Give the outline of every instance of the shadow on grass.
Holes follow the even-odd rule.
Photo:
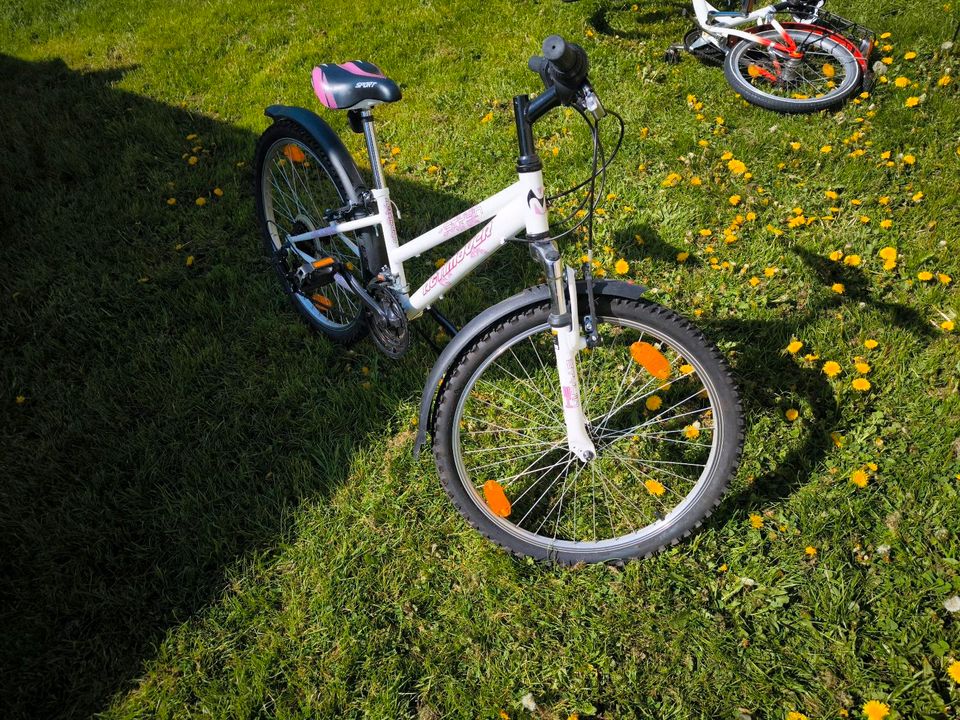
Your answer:
[[[674,1],[665,3],[602,3],[589,18],[589,23],[600,34],[627,40],[641,40],[653,36],[651,29],[666,22],[682,17],[683,12],[689,11],[689,3]]]
[[[4,402],[0,417],[4,476],[0,492],[0,622],[6,630],[0,653],[4,717],[80,717],[98,711],[137,676],[166,633],[212,602],[229,583],[232,568],[270,553],[291,534],[300,502],[322,502],[348,477],[352,455],[373,434],[381,434],[398,404],[416,395],[432,354],[421,345],[404,364],[381,363],[380,390],[357,398],[361,366],[380,363],[368,345],[351,352],[315,340],[289,309],[261,253],[254,219],[249,166],[256,138],[248,131],[122,91],[117,86],[126,71],[77,73],[60,61],[28,62],[0,54],[0,143],[0,217],[4,240],[0,253]],[[394,194],[437,221],[466,209],[463,200],[402,181]]]

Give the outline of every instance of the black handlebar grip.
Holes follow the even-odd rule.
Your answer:
[[[573,70],[576,65],[578,60],[576,51],[559,35],[551,35],[544,40],[542,48],[543,56],[555,66],[559,71],[564,73]]]

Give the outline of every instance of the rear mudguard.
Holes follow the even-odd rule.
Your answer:
[[[334,130],[316,114],[304,108],[280,105],[273,105],[266,108],[265,114],[273,120],[286,119],[299,125],[308,133],[325,153],[335,174],[346,191],[348,200],[356,202],[361,191],[365,189],[366,185],[353,158]],[[365,253],[366,271],[370,276],[376,274],[387,262],[384,244],[375,228],[366,228],[355,232]]]
[[[485,331],[509,314],[550,300],[549,288],[545,285],[539,285],[525,290],[487,309],[475,317],[459,331],[444,349],[431,370],[423,390],[419,414],[418,432],[413,451],[414,457],[418,457],[426,438],[427,432],[434,433],[434,422],[438,392],[449,370]],[[595,296],[621,297],[634,300],[641,299],[646,289],[642,286],[620,281],[594,280],[593,288]],[[586,308],[586,284],[580,280],[577,284],[578,296],[582,296],[579,305],[582,310]]]

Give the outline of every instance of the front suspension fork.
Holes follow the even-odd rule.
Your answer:
[[[587,347],[586,338],[581,334],[580,327],[575,274],[573,269],[565,266],[554,243],[549,240],[541,240],[530,244],[531,253],[544,269],[551,298],[551,310],[549,321],[554,337],[554,345],[560,385],[560,393],[569,450],[583,462],[588,462],[596,456],[596,448],[587,431],[587,419],[582,409],[580,387],[576,361],[577,352]]]

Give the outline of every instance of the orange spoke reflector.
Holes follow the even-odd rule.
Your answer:
[[[295,144],[289,144],[284,147],[283,152],[284,156],[288,158],[291,161],[297,163],[305,162],[306,156],[302,149]]]
[[[641,341],[636,341],[630,347],[630,352],[633,359],[655,377],[661,380],[666,380],[670,375],[670,363],[667,359],[659,350],[649,343]]]
[[[508,517],[511,512],[511,504],[506,495],[502,486],[496,480],[488,480],[483,487],[483,492],[488,505],[494,514],[501,517]]]
[[[333,306],[333,302],[327,297],[323,295],[319,294],[315,294],[311,296],[312,302],[321,310],[325,311],[331,309]]]
[[[749,76],[753,78],[757,78],[761,76],[761,70],[757,65],[751,64],[748,68],[748,72]]]
[[[825,63],[822,68],[823,75],[828,78],[833,78],[836,74],[834,67],[829,63]]]
[[[321,268],[326,267],[334,263],[334,259],[329,256],[313,262],[312,265],[315,268]]]

